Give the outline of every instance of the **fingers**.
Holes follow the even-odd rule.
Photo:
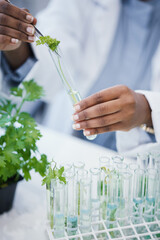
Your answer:
[[[3,35],[0,34],[0,40],[1,50],[5,50],[6,46],[10,44],[10,45],[18,43],[18,40],[16,39],[12,39],[11,37]]]
[[[101,91],[92,95],[81,101],[77,104],[74,107],[75,111],[78,112],[79,112],[92,106],[105,102],[117,99],[120,96],[118,88],[120,87],[116,86],[115,87],[109,88]]]
[[[0,13],[0,20],[1,26],[4,26],[9,27],[24,33],[30,35],[34,35],[35,31],[34,27],[33,26],[33,25],[25,23],[19,20],[12,17],[6,15],[2,13]]]
[[[93,129],[85,129],[84,131],[84,135],[87,136],[101,134],[107,132],[117,131],[122,129],[122,125],[121,122],[107,126],[99,128]]]
[[[73,129],[78,130],[94,128],[106,127],[110,125],[114,124],[121,121],[122,117],[120,112],[118,112],[113,114],[107,115],[102,117],[102,116],[97,118],[91,119],[85,121],[77,122],[74,124],[73,125]]]
[[[13,44],[17,43],[18,40],[30,43],[35,41],[35,36],[34,38],[35,30],[35,29],[33,25],[36,24],[36,20],[31,14],[26,11],[6,2],[7,1],[0,0],[0,31],[1,39],[5,39],[5,35],[6,37],[6,42],[1,44],[0,48],[1,48],[2,51],[4,49],[4,43],[5,45],[9,38],[10,40],[11,41],[7,44]]]
[[[34,40],[34,36],[28,36],[28,35],[24,33],[8,27],[4,26],[0,26],[0,34],[3,35],[8,36],[12,38],[21,40],[22,41],[29,42],[33,42]]]
[[[34,17],[29,13],[5,1],[0,1],[0,13],[4,13],[5,14],[13,17],[27,23],[33,23],[34,19]]]
[[[117,112],[121,110],[121,106],[119,100],[120,99],[111,101],[102,103],[91,107],[73,115],[73,121],[81,121],[89,119],[96,118],[102,116],[103,116]]]

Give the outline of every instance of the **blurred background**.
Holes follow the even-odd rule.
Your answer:
[[[37,15],[36,14],[47,6],[50,0],[11,0],[11,2],[17,6],[21,7],[22,8],[27,8],[33,15]]]

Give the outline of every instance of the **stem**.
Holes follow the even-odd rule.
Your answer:
[[[73,91],[72,88],[66,79],[66,78],[63,72],[60,61],[59,56],[58,59],[59,68],[64,80],[65,80],[66,83],[71,92]]]
[[[25,99],[23,99],[19,107],[16,112],[15,116],[17,116],[19,113],[25,101]]]
[[[18,115],[25,101],[25,99],[23,99],[19,107],[16,111],[15,116],[14,114],[13,118],[11,122],[11,126],[12,124],[12,127],[15,122],[16,118]]]

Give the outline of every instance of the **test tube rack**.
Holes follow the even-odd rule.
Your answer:
[[[96,222],[92,223],[91,230],[91,232],[85,233],[81,233],[80,229],[78,229],[77,234],[77,235],[72,236],[68,236],[66,230],[65,232],[65,236],[62,238],[54,238],[53,232],[50,227],[47,223],[46,229],[48,236],[50,240],[68,240],[72,239],[77,240],[89,240],[87,239],[94,240],[106,240],[110,239],[123,240],[135,240],[154,239],[152,240],[160,239],[160,220],[158,220],[156,216],[154,222],[145,222],[143,219],[143,222],[139,224],[133,224],[130,220],[130,224],[126,226],[121,227],[117,222],[117,228],[107,229],[106,226],[105,221],[103,220]]]

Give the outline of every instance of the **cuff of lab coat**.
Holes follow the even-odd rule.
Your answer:
[[[150,106],[151,110],[151,114],[153,125],[153,126],[155,133],[155,137],[157,142],[160,143],[160,92],[144,91],[139,90],[135,92],[137,92],[143,94],[146,98]]]
[[[137,92],[143,94],[146,98],[150,106],[151,110],[151,115],[153,124],[154,132],[155,130],[155,135],[147,133],[139,127],[132,129],[128,132],[124,132],[118,131],[116,134],[117,150],[121,153],[130,152],[134,153],[141,150],[141,151],[145,151],[146,148],[147,150],[147,146],[152,146],[157,144],[160,143],[160,96],[160,92],[144,91],[139,90],[135,92]]]

